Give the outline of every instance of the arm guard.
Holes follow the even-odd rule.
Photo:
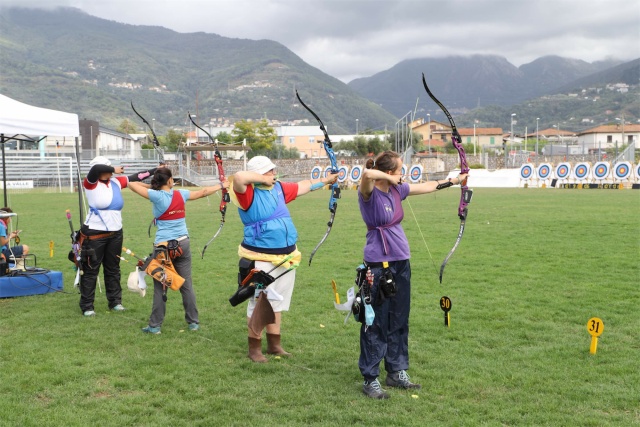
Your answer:
[[[444,189],[450,187],[454,185],[451,181],[451,179],[448,179],[448,181],[441,183],[438,182],[438,184],[436,188],[436,190],[439,190]]]
[[[142,181],[150,176],[151,176],[156,172],[157,168],[153,168],[145,171],[141,171],[134,174],[128,176],[129,183],[130,182],[137,182]]]
[[[92,166],[86,178],[87,178],[88,182],[93,183],[91,184],[98,182],[99,176],[103,173],[108,173],[106,172],[114,173],[115,169],[114,167],[101,164],[97,164]]]

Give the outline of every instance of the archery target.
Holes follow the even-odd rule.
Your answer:
[[[354,165],[356,166],[353,166],[350,173],[350,177],[351,181],[356,182],[360,180],[362,173],[362,166],[358,165]]]
[[[610,173],[610,166],[609,162],[601,161],[595,164],[593,168],[593,175],[596,180],[603,180],[609,177]]]
[[[412,183],[417,183],[421,181],[423,172],[423,168],[422,165],[418,164],[412,166],[409,171],[409,178]]]
[[[551,166],[549,163],[543,163],[539,165],[537,170],[537,174],[539,178],[544,180],[550,178],[551,172],[552,171]]]
[[[338,182],[342,183],[343,182],[346,180],[349,175],[347,166],[340,166],[338,170]]]
[[[640,180],[640,163],[636,165],[635,170],[636,179],[639,180]]]
[[[584,180],[588,179],[591,171],[590,164],[587,162],[580,162],[575,165],[574,170],[574,177],[579,180]]]
[[[317,179],[321,177],[321,174],[322,170],[320,166],[314,166],[311,171],[311,179]]]
[[[324,170],[323,175],[323,177],[327,177],[330,173],[332,169],[332,167],[331,166],[327,166]]]
[[[401,170],[403,178],[404,177],[408,176],[407,175],[408,168],[407,168],[406,164],[403,164],[402,166],[402,170]]]
[[[534,170],[533,165],[529,163],[526,163],[521,166],[520,173],[521,179],[526,181],[534,177]]]
[[[614,175],[616,179],[621,180],[628,179],[632,169],[631,170],[631,165],[630,163],[626,161],[621,161],[623,162],[618,162],[614,167]]]
[[[571,167],[570,163],[566,162],[562,162],[556,166],[555,173],[556,177],[561,180],[567,179],[569,176],[571,171]]]

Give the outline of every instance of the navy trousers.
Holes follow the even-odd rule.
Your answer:
[[[397,293],[393,298],[384,299],[383,304],[378,304],[380,298],[378,282],[382,271],[382,267],[370,268],[374,276],[371,292],[373,309],[375,313],[375,318],[373,324],[367,328],[363,323],[360,333],[360,348],[359,367],[362,375],[366,381],[371,381],[378,377],[380,372],[380,362],[384,359],[385,369],[388,373],[409,369],[408,342],[410,305],[410,287],[411,272],[409,260],[389,262],[389,267],[393,275],[397,288]]]

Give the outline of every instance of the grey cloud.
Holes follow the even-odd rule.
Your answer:
[[[347,82],[357,77],[366,77],[386,69],[405,59],[430,56],[489,54],[502,56],[517,66],[542,56],[555,55],[585,60],[590,62],[610,57],[628,60],[640,57],[640,8],[636,0],[401,0],[53,0],[3,0],[2,4],[50,8],[57,5],[77,7],[94,16],[135,25],[160,25],[182,33],[202,31],[237,38],[274,40],[286,46],[308,63],[333,76]]]

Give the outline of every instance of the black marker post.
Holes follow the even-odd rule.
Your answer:
[[[446,296],[442,296],[440,300],[440,306],[441,308],[444,312],[444,325],[448,327],[450,326],[450,317],[449,312],[451,309],[451,300]]]

